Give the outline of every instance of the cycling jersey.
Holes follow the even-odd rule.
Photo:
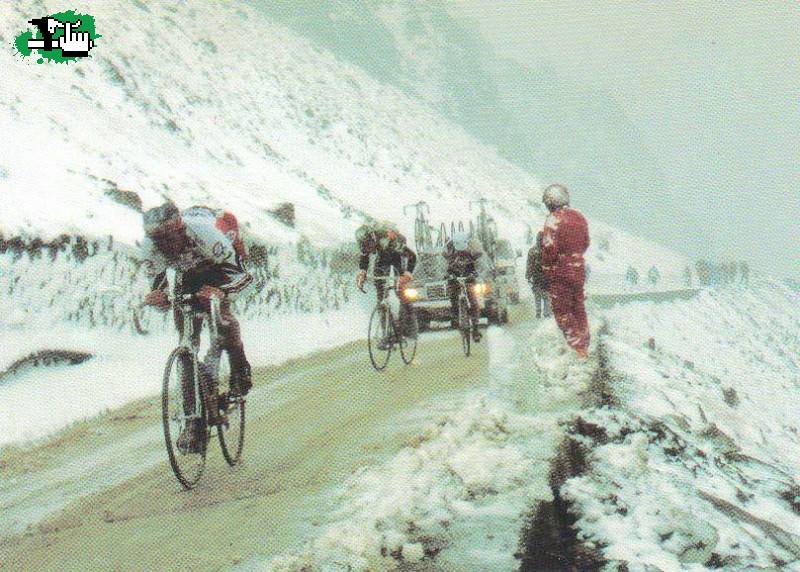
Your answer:
[[[390,239],[387,232],[379,229],[374,231],[371,235],[360,242],[359,247],[360,251],[359,270],[367,270],[369,266],[369,256],[373,253],[377,254],[376,269],[394,267],[399,274],[404,271],[413,272],[416,265],[416,254],[406,245],[406,237],[396,232],[394,238]]]
[[[238,231],[234,234],[229,230],[227,234],[219,229],[217,212],[205,207],[194,207],[182,211],[181,217],[185,225],[185,231],[188,238],[188,244],[175,259],[168,259],[150,238],[146,236],[142,245],[144,257],[143,262],[147,276],[154,279],[153,289],[163,289],[165,285],[164,277],[167,268],[173,268],[194,282],[201,282],[218,287],[228,296],[238,294],[252,282],[252,277],[246,270],[242,256],[235,246],[235,242],[238,238]],[[229,219],[222,219],[227,223]]]
[[[478,271],[477,268],[477,261],[483,254],[476,240],[471,240],[468,249],[464,250],[456,250],[452,241],[448,241],[442,254],[447,262],[447,271],[448,275],[463,277],[464,276],[476,276]]]

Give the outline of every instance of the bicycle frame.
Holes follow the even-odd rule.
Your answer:
[[[413,307],[408,309],[409,315],[404,318],[404,324],[399,323],[405,306],[411,302],[402,300],[400,295],[399,280],[395,275],[392,267],[388,276],[369,276],[374,282],[383,283],[383,287],[378,290],[383,294],[375,306],[370,317],[368,329],[368,348],[371,361],[376,370],[383,371],[395,346],[398,346],[403,360],[406,365],[412,363],[417,351],[416,326],[411,325],[416,318],[413,312]],[[413,328],[415,334],[407,338],[408,332],[404,332],[404,325]],[[376,342],[379,336],[373,335],[380,332],[380,342]],[[400,304],[396,313],[394,303]],[[379,352],[385,352],[385,356],[379,357]],[[365,292],[362,286],[360,291]]]
[[[182,321],[182,331],[179,341],[179,346],[189,349],[198,358],[193,360],[194,374],[193,378],[200,382],[201,378],[198,368],[200,363],[206,364],[211,363],[217,373],[222,349],[219,334],[219,324],[226,325],[221,317],[220,302],[218,298],[212,297],[210,301],[210,312],[199,312],[192,307],[193,295],[181,295],[174,298],[173,303],[179,314]],[[200,335],[195,336],[195,319],[198,315],[202,315],[208,325],[209,335],[209,349],[202,362],[197,355],[199,351]],[[194,391],[195,405],[194,412],[201,412],[202,391]],[[200,416],[196,413],[185,418],[194,420]],[[193,342],[196,337],[197,345]]]
[[[469,277],[453,277],[458,281],[459,285],[459,305],[462,300],[466,299],[467,306],[470,313],[469,319],[471,320],[473,310],[473,306],[469,296],[467,290],[469,286],[466,281],[470,279]]]

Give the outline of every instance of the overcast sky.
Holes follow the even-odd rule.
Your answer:
[[[532,1],[450,0],[451,10],[476,22],[498,55],[534,65],[546,64],[565,77],[597,87],[613,96],[638,128],[668,182],[671,200],[684,202],[708,221],[712,252],[722,258],[747,258],[758,266],[785,276],[800,277],[800,2],[688,2]],[[631,195],[630,201],[645,199]]]

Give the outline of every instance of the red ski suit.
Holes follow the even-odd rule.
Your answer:
[[[584,302],[584,291],[585,271],[583,255],[588,248],[590,243],[587,221],[581,213],[576,210],[564,207],[552,212],[545,221],[542,252],[542,265],[547,280],[552,309],[557,323],[564,335],[568,344],[575,349],[588,349],[590,337]]]

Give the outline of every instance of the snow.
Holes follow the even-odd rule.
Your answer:
[[[0,236],[49,241],[65,235],[99,243],[99,253],[81,261],[67,251],[50,260],[47,255],[0,253],[0,362],[8,364],[20,356],[15,347],[33,351],[64,346],[65,340],[78,340],[98,358],[80,367],[47,373],[35,386],[52,393],[59,378],[73,387],[57,390],[63,397],[85,395],[73,403],[59,402],[47,420],[13,431],[14,436],[43,434],[38,424],[47,423],[47,430],[142,394],[138,388],[155,386],[152,379],[129,390],[115,390],[117,397],[89,396],[90,381],[72,382],[72,373],[107,376],[113,364],[126,369],[142,354],[121,355],[123,349],[152,352],[121,333],[131,328],[131,315],[148,286],[136,262],[142,233],[139,213],[114,201],[106,192],[116,188],[137,192],[146,209],[170,197],[182,208],[201,203],[234,211],[248,239],[271,248],[269,269],[261,274],[263,289],[250,293],[242,304],[245,320],[269,320],[286,313],[329,312],[352,300],[351,278],[334,274],[320,263],[321,254],[343,246],[352,249],[353,231],[366,217],[396,220],[409,237],[413,235],[413,217],[401,215],[403,206],[423,199],[430,204],[432,223],[475,217],[470,201],[486,196],[504,236],[521,249],[528,224],[537,229],[544,219],[543,207],[526,202],[531,190],[541,187],[536,177],[512,165],[425,104],[318,49],[249,7],[222,3],[198,6],[184,4],[147,6],[120,0],[91,7],[99,30],[118,30],[100,39],[90,59],[67,65],[39,65],[3,50],[0,65],[6,72],[0,85],[0,129],[8,142],[0,162]],[[682,260],[652,244],[592,221],[592,230],[608,235],[608,249],[589,255],[595,280],[604,273],[614,277],[632,252],[663,267],[678,267]],[[14,37],[40,9],[35,1],[0,2],[2,37]],[[295,206],[296,226],[281,225],[268,211],[287,201]],[[297,245],[305,240],[316,250],[318,258],[311,266],[297,259]],[[261,47],[253,51],[251,37],[260,37]],[[214,39],[208,39],[208,22],[213,22]]]
[[[668,303],[635,303],[609,310],[605,315],[610,329],[605,341],[614,378],[612,383],[621,406],[581,413],[585,419],[606,429],[604,440],[591,442],[590,472],[567,482],[561,493],[575,504],[580,538],[602,545],[606,559],[626,562],[631,570],[655,566],[662,570],[704,570],[715,564],[726,569],[773,566],[785,570],[800,570],[800,516],[796,502],[800,447],[797,421],[800,410],[796,396],[800,382],[800,340],[796,334],[800,316],[800,296],[779,283],[763,280],[750,289],[742,287],[705,291],[695,299]],[[655,337],[656,350],[644,346],[649,337]]]
[[[417,562],[421,552],[443,570],[515,570],[519,563],[514,556],[530,509],[539,502],[553,500],[548,482],[550,462],[560,432],[559,421],[578,409],[577,393],[588,386],[591,368],[563,351],[558,333],[551,322],[522,326],[516,335],[499,328],[490,328],[486,337],[492,374],[487,384],[447,400],[437,400],[423,408],[428,421],[410,440],[410,444],[392,457],[359,470],[329,496],[334,509],[317,537],[308,540],[303,549],[273,557],[267,564],[265,570],[287,572],[306,570],[392,570],[401,563]],[[389,420],[393,424],[402,424],[402,420]]]
[[[82,364],[41,367],[26,370],[0,382],[0,445],[40,439],[72,423],[160,392],[164,366],[169,353],[177,343],[177,335],[157,331],[147,336],[138,336],[104,328],[88,329],[65,325],[55,329],[35,329],[26,336],[10,336],[7,330],[0,330],[0,336],[9,343],[4,344],[0,372],[17,359],[44,348],[83,351],[98,356]],[[286,315],[248,321],[242,324],[243,339],[248,340],[246,347],[248,358],[253,366],[279,365],[291,359],[347,343],[363,336],[363,331],[351,327],[351,323],[367,323],[368,316],[363,305],[352,304],[342,310],[316,314]],[[275,332],[281,332],[280,338],[276,338]],[[43,400],[50,405],[43,408]]]
[[[21,206],[0,212],[0,225],[7,233],[46,236],[65,230],[90,236],[117,235],[123,241],[136,240],[136,214],[115,205],[103,194],[105,178],[141,194],[146,206],[169,196],[182,206],[203,203],[230,208],[266,240],[281,234],[263,210],[282,201],[295,202],[304,216],[297,230],[319,244],[350,238],[358,220],[344,220],[340,207],[351,207],[379,218],[397,218],[401,205],[423,198],[441,208],[455,198],[476,198],[483,192],[502,200],[503,216],[524,207],[510,190],[536,184],[535,180],[421,104],[326,54],[260,16],[254,9],[223,4],[203,8],[156,6],[146,13],[128,1],[94,7],[98,26],[125,31],[99,43],[91,59],[68,66],[38,66],[4,51],[3,67],[9,70],[0,93],[0,122],[8,140],[16,141],[4,157],[0,192]],[[25,25],[34,2],[4,3],[0,21]],[[224,47],[211,54],[206,51],[209,21],[214,21],[215,38],[224,38]],[[263,38],[269,58],[252,51],[251,37]],[[181,34],[172,34],[166,20],[181,21]],[[320,195],[320,188],[328,189],[333,198]],[[45,156],[48,174],[41,177]],[[38,89],[27,89],[34,80]]]

